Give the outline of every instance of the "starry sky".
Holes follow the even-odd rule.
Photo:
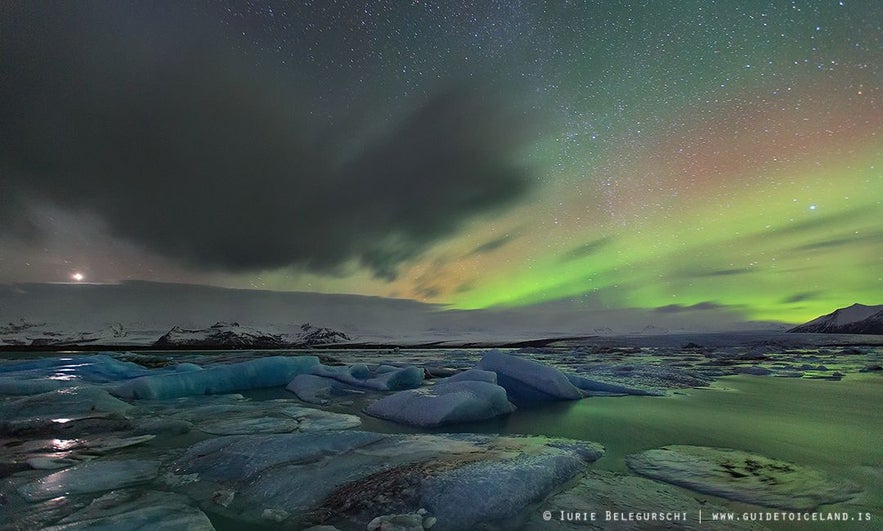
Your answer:
[[[576,309],[678,313],[722,311],[749,320],[801,322],[855,302],[881,304],[883,292],[883,3],[871,0],[622,2],[616,1],[326,1],[289,2],[113,2],[78,4],[3,2],[0,14],[0,283],[157,281],[252,289],[374,295],[434,303],[453,309],[518,308],[564,301]]]

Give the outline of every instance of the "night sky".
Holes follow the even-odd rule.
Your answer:
[[[323,0],[291,3],[3,2],[0,9],[0,282],[111,282],[147,280],[246,288],[361,294],[413,299],[466,310],[564,301],[589,308],[676,311],[725,309],[747,320],[803,321],[856,302],[883,304],[883,1],[469,2]]]

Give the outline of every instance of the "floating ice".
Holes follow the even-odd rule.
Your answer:
[[[604,453],[599,447],[586,442],[586,448],[575,451],[548,445],[540,453],[521,453],[510,459],[475,462],[430,477],[420,486],[421,502],[438,520],[437,529],[474,529],[484,522],[493,521],[503,521],[520,516],[526,507],[545,498],[548,494],[584,470],[587,463],[600,457]]]
[[[103,383],[129,379],[151,374],[150,370],[136,364],[119,360],[104,354],[87,356],[63,357],[47,358],[0,364],[0,395],[27,395],[47,392],[66,387],[81,385],[85,383]]]
[[[138,460],[118,460],[114,461],[94,460],[49,475],[41,479],[24,485],[17,490],[27,501],[37,501],[62,496],[106,491],[130,486],[152,480],[158,475],[159,462]]]
[[[550,366],[534,361],[509,355],[497,350],[491,350],[478,363],[477,368],[496,373],[498,384],[506,389],[510,400],[516,403],[549,400],[575,400],[583,398],[583,393],[570,382],[565,374]]]
[[[174,467],[175,474],[190,480],[169,482],[201,503],[214,504],[220,514],[246,522],[266,522],[266,515],[278,515],[282,520],[273,523],[295,528],[329,522],[324,515],[365,526],[378,515],[414,513],[424,506],[437,521],[432,529],[464,529],[513,515],[520,515],[530,503],[536,502],[586,468],[587,463],[601,456],[604,450],[594,443],[537,437],[503,437],[460,434],[434,435],[398,435],[345,431],[275,435],[222,437],[198,443],[185,452]],[[222,490],[236,494],[219,498],[214,494]]]
[[[318,358],[314,356],[287,357],[274,356],[250,360],[240,363],[215,366],[202,370],[185,371],[146,376],[125,382],[113,389],[113,393],[124,398],[147,399],[164,399],[195,395],[229,393],[235,391],[286,385],[294,376],[309,371],[311,367],[318,365]]]
[[[302,401],[314,404],[324,405],[329,404],[332,397],[343,395],[354,392],[364,392],[362,391],[355,391],[355,388],[331,378],[322,377],[311,374],[299,374],[285,388],[294,393]]]
[[[415,388],[422,384],[424,377],[424,369],[413,366],[401,368],[389,366],[380,366],[373,375],[365,364],[357,364],[350,366],[338,367],[322,365],[318,365],[312,368],[311,374],[335,380],[356,387],[381,391],[391,391]]]
[[[16,399],[5,402],[0,409],[0,433],[11,433],[24,431],[67,427],[69,422],[100,418],[122,419],[127,412],[132,409],[131,405],[112,396],[105,390],[95,387],[72,387]]]
[[[603,391],[602,384],[621,386],[629,390],[626,394],[662,395],[666,389],[701,387],[708,386],[713,378],[703,374],[696,370],[654,363],[638,362],[629,363],[601,364],[581,368],[580,377],[590,379],[589,391]],[[600,386],[595,389],[590,388],[596,384]],[[579,387],[579,383],[573,382]]]
[[[507,400],[506,390],[495,384],[484,381],[462,380],[463,381],[443,382],[427,388],[402,391],[374,402],[365,409],[368,414],[396,422],[423,427],[435,427],[445,425],[483,420],[510,413],[516,408]]]
[[[566,376],[573,385],[591,395],[603,394],[610,395],[657,395],[661,393],[619,384],[610,383],[588,378],[573,374],[566,374]]]
[[[270,434],[289,433],[296,431],[313,431],[346,429],[359,426],[361,422],[357,416],[324,411],[299,405],[295,400],[282,400],[257,401],[241,400],[217,402],[205,405],[198,405],[176,412],[171,412],[171,418],[178,421],[188,421],[194,428],[209,434],[220,435]]]
[[[812,510],[821,505],[849,500],[862,489],[846,481],[838,481],[810,468],[737,450],[691,446],[672,445],[628,456],[626,461],[630,469],[642,475],[705,493],[757,505],[794,510]]]
[[[481,381],[488,382],[493,384],[497,384],[497,375],[495,372],[478,369],[471,369],[455,374],[444,379],[443,382],[468,381]]]
[[[197,508],[188,504],[179,496],[171,493],[155,491],[138,492],[126,490],[121,490],[108,493],[94,500],[86,507],[62,519],[57,525],[45,528],[46,531],[64,531],[81,529],[132,530],[141,530],[176,531],[182,529],[190,531],[213,531],[214,528],[205,514]]]

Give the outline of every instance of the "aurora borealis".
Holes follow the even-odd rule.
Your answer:
[[[4,89],[2,165],[0,282],[60,282],[81,271],[90,282],[136,279],[273,290],[361,294],[414,299],[458,309],[517,307],[566,299],[597,309],[726,309],[750,320],[801,322],[855,302],[883,303],[883,4],[874,1],[448,2],[388,1],[200,3],[183,10],[146,4],[97,5],[68,24],[60,6],[6,6],[2,12],[3,74],[21,82]],[[202,150],[192,147],[220,129],[228,132]],[[185,129],[189,142],[164,143]],[[199,106],[214,101],[230,114]]]

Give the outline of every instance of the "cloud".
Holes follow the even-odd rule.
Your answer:
[[[654,311],[660,313],[677,313],[693,311],[701,311],[724,310],[732,307],[730,307],[709,301],[705,301],[691,305],[685,305],[673,304],[655,308]]]
[[[579,259],[594,254],[614,241],[614,237],[604,237],[587,243],[572,249],[562,254],[560,260],[564,262]]]
[[[786,303],[795,303],[802,302],[815,299],[819,297],[825,293],[821,291],[809,291],[795,294],[786,298],[781,302]]]
[[[436,241],[455,234],[465,220],[500,209],[525,196],[531,180],[526,169],[513,161],[531,134],[527,119],[472,87],[454,84],[435,91],[409,113],[401,110],[394,122],[377,127],[374,137],[357,143],[309,114],[322,105],[304,89],[311,80],[236,51],[223,36],[170,7],[44,4],[5,4],[0,13],[0,73],[4,79],[0,91],[0,233],[33,240],[37,237],[26,216],[31,200],[49,201],[62,208],[93,213],[105,221],[111,233],[175,260],[214,270],[249,271],[292,265],[331,275],[355,261],[385,280],[395,278],[399,265],[419,255]]]
[[[488,253],[504,246],[516,238],[517,237],[507,234],[506,235],[490,240],[474,248],[467,256],[473,256]]]

